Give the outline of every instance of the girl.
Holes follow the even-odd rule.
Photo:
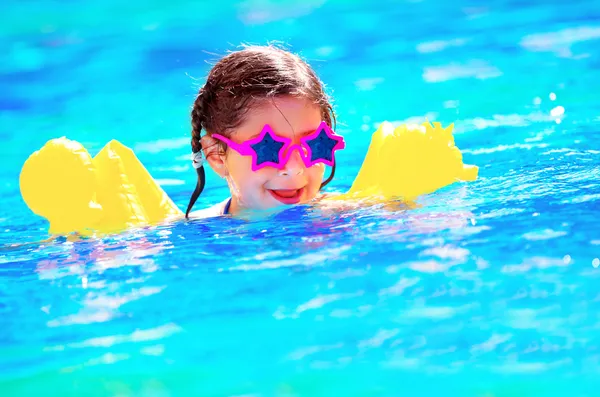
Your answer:
[[[199,91],[191,113],[193,163],[198,175],[198,182],[187,209],[186,217],[205,217],[226,214],[236,214],[249,210],[262,210],[284,205],[306,203],[314,199],[322,188],[332,180],[335,170],[335,151],[344,148],[343,138],[332,131],[335,115],[323,85],[311,67],[296,55],[272,46],[252,46],[225,56],[211,69],[205,84]],[[211,208],[189,214],[205,183],[204,158],[216,173],[227,181],[231,197]],[[331,166],[331,174],[323,181],[326,164]]]

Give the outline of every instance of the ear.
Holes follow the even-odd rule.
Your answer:
[[[222,150],[221,142],[207,135],[201,136],[201,143],[204,153],[206,159],[210,166],[220,177],[225,178],[228,174],[227,168],[224,163],[224,154]]]

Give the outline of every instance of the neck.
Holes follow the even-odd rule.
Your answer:
[[[238,201],[236,197],[232,196],[230,200],[229,208],[228,209],[227,214],[233,214],[231,215],[238,213],[240,209],[240,206]]]

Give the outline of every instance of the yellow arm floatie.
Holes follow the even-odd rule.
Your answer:
[[[183,215],[129,148],[114,140],[108,143],[93,159],[81,144],[64,138],[52,139],[27,159],[20,174],[20,189],[24,201],[33,212],[47,219],[50,224],[49,232],[53,234],[64,234],[75,232],[84,235],[117,232],[133,227],[153,224]]]
[[[478,167],[464,164],[460,150],[456,147],[452,133],[453,125],[443,128],[440,123],[413,125],[403,124],[395,128],[390,122],[383,122],[373,134],[369,148],[359,172],[350,189],[342,198],[359,198],[374,197],[386,199],[399,198],[410,201],[458,181],[475,181],[478,175]]]
[[[33,212],[47,219],[50,223],[49,231],[53,234],[64,234],[75,232],[83,235],[118,232],[133,227],[155,224],[184,216],[149,173],[131,150],[115,140],[110,141],[93,159],[81,144],[64,138],[52,139],[27,159],[20,174],[20,186],[23,199]],[[349,191],[342,196],[334,196],[335,200],[373,197],[382,199],[399,198],[409,201],[458,181],[474,181],[478,174],[478,167],[463,164],[461,151],[455,146],[451,125],[444,129],[439,123],[416,125],[401,125],[395,128],[391,123],[383,122],[373,135],[369,148],[360,170]]]

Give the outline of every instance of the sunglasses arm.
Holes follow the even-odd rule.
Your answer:
[[[251,149],[247,145],[243,144],[239,144],[219,134],[212,134],[212,137],[223,142],[236,151],[242,155],[252,155],[253,153]]]

